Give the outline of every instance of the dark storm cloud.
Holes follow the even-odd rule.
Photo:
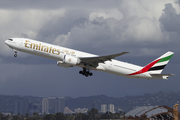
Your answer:
[[[46,58],[44,58],[37,56],[32,55],[25,57],[18,57],[20,56],[19,53],[17,58],[14,58],[14,57],[13,53],[12,56],[7,56],[3,57],[5,56],[0,56],[0,58],[4,58],[2,59],[1,60],[1,64],[11,64],[13,63],[25,65],[37,65],[41,64],[39,65],[44,65],[51,64],[56,65],[56,61]]]
[[[178,46],[179,45],[180,31],[180,27],[179,29],[180,23],[179,18],[180,20],[180,15],[176,12],[175,8],[173,8],[172,4],[166,4],[165,6],[165,10],[164,8],[163,13],[159,20],[160,21],[162,30],[164,34],[168,39],[168,41],[170,42],[166,43],[166,46],[174,50],[178,55],[180,52],[180,50]]]
[[[50,23],[43,27],[39,30],[38,38],[49,42],[55,39],[61,34],[68,34],[68,32],[70,32],[70,36],[69,37],[65,42],[64,46],[73,48],[88,52],[102,54],[109,54],[116,53],[124,51],[135,51],[132,49],[142,48],[153,47],[158,44],[155,40],[152,41],[150,40],[154,38],[146,38],[147,40],[140,44],[138,40],[132,37],[127,35],[125,39],[123,38],[122,34],[124,34],[127,29],[131,29],[129,25],[126,21],[126,19],[123,19],[119,21],[113,18],[104,19],[102,18],[96,18],[98,19],[92,21],[88,21],[88,16],[83,12],[78,16],[80,11],[72,12],[69,11],[64,18],[61,18],[52,25],[50,20]],[[111,26],[112,24],[115,26],[111,31]],[[133,21],[133,18],[128,21]],[[77,17],[71,17],[73,16],[71,15],[75,16]],[[113,48],[114,49],[109,49],[109,48]],[[61,41],[60,44],[61,46]]]
[[[74,26],[84,22],[87,21],[88,16],[87,12],[85,12],[81,10],[68,10],[70,11],[66,11],[66,15],[64,17],[60,18],[56,21],[54,22],[52,18],[52,21],[50,21],[39,30],[38,34],[37,39],[41,39],[47,42],[52,41],[58,36],[62,34],[68,34],[69,30],[70,32],[71,30]]]
[[[0,8],[9,9],[13,9],[17,10],[22,9],[53,9],[57,9],[63,7],[75,8],[73,7],[80,8],[109,8],[115,5],[115,3],[111,1],[107,0],[98,0],[100,1],[93,0],[89,1],[79,0],[73,1],[75,0],[65,0],[67,1],[61,0],[54,0],[48,1],[50,0],[12,0],[0,0]]]
[[[179,18],[180,20],[180,15],[178,14],[177,13],[175,9],[176,8],[173,8],[172,4],[166,4],[165,7],[166,8],[162,11],[164,12],[160,18],[159,21],[161,22],[162,28],[163,29],[165,30],[163,31],[171,32],[175,32],[180,33],[180,23]]]

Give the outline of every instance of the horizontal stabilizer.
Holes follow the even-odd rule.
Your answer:
[[[174,74],[149,74],[153,77],[161,78],[165,79],[168,79],[169,76],[174,76]]]

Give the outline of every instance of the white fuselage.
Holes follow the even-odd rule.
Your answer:
[[[48,58],[53,59],[57,61],[63,61],[64,55],[68,55],[73,56],[78,58],[87,57],[97,57],[98,55],[91,54],[84,52],[79,51],[63,47],[56,45],[54,45],[43,42],[30,39],[22,38],[13,38],[13,41],[6,40],[5,42],[8,46],[14,50],[15,50],[31,54],[39,56]],[[128,75],[142,69],[143,67],[116,60],[112,59],[111,61],[106,61],[103,63],[98,63],[98,66],[96,67],[91,67],[90,69],[99,71],[103,71],[109,73],[117,75],[131,78],[135,78],[152,79],[152,77],[150,74],[146,73],[139,74],[135,75]],[[80,64],[75,66],[84,67],[85,67],[84,65]],[[66,67],[69,65],[63,65]],[[155,79],[154,77],[153,79]]]

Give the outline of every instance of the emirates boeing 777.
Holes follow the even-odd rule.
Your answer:
[[[88,53],[75,50],[63,47],[56,45],[49,44],[44,42],[34,40],[25,38],[11,38],[7,40],[6,39],[5,44],[8,45],[15,52],[14,57],[17,57],[17,51],[19,51],[39,56],[48,58],[53,59],[57,61],[57,65],[63,67],[67,68],[71,67],[76,66],[82,67],[82,71],[79,71],[79,74],[81,74],[87,77],[92,75],[94,74],[90,71],[93,70],[101,71],[121,76],[131,78],[153,79],[168,79],[168,77],[174,75],[172,74],[161,74],[161,73],[168,62],[173,55],[174,53],[170,51],[167,52],[161,56],[150,63],[143,67],[125,62],[119,61],[114,59],[114,58],[125,54],[129,52],[124,52],[116,54],[108,55],[104,56],[100,56]]]

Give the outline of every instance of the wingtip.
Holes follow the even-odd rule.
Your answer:
[[[175,74],[170,74],[170,76],[175,76]]]
[[[129,53],[131,52],[123,52],[124,54]]]

